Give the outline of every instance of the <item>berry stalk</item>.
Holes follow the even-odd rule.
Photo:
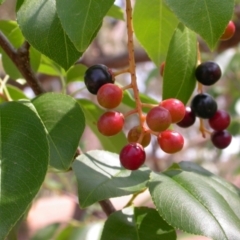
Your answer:
[[[128,43],[129,63],[129,71],[131,75],[131,84],[133,89],[134,97],[134,98],[136,102],[136,108],[138,113],[140,125],[143,130],[144,119],[145,120],[144,116],[142,112],[142,104],[139,95],[139,90],[137,85],[137,81],[135,69],[134,47],[133,39],[133,35],[132,16],[132,11],[131,0],[126,0],[126,6],[127,26]]]

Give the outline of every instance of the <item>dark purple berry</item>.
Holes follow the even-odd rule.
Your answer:
[[[101,86],[108,83],[114,83],[114,79],[111,72],[106,66],[101,64],[97,64],[90,67],[86,70],[84,77],[84,81],[87,88],[89,92],[96,95]]]
[[[230,133],[228,131],[224,130],[225,131],[214,131],[211,135],[211,140],[214,146],[220,149],[223,149],[229,146],[230,142],[231,144],[232,137]]]
[[[177,123],[177,125],[183,128],[185,128],[189,127],[193,125],[196,119],[195,113],[192,111],[190,107],[186,107],[185,109],[185,113],[184,117],[181,121]]]
[[[221,75],[221,70],[218,64],[214,62],[210,61],[206,61],[208,62],[204,62],[197,66],[195,73],[196,78],[201,84],[209,86],[214,84],[215,83],[220,79]]]
[[[197,116],[204,119],[208,119],[212,117],[213,117],[217,110],[217,104],[215,100],[210,95],[205,93],[200,93],[202,94],[198,94],[192,99],[191,104],[191,108],[192,110],[195,114]]]
[[[230,122],[230,116],[226,111],[222,110],[218,110],[214,115],[213,117],[212,117],[208,120],[209,122],[210,127],[216,131],[221,131],[225,129],[229,126]]]

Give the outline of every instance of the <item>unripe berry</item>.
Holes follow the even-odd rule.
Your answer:
[[[172,121],[172,123],[176,123],[182,120],[185,114],[185,107],[183,103],[179,100],[174,98],[170,98],[170,99],[163,100],[159,105],[167,109],[170,113]]]
[[[196,70],[195,71],[195,76],[198,81],[204,85],[208,86],[212,85],[217,82],[220,78],[222,73],[221,74],[221,70],[218,64],[214,62],[210,61],[206,61],[208,62],[204,62],[197,66]]]
[[[137,126],[133,127],[133,128],[129,130],[127,137],[129,143],[136,142],[134,143],[138,142],[139,138],[142,132],[141,128],[140,126]],[[144,132],[144,135],[141,142],[139,142],[143,147],[144,147],[148,146],[151,140],[151,134],[148,132]]]
[[[230,116],[226,111],[222,110],[218,110],[214,115],[213,117],[208,120],[209,122],[210,127],[216,131],[220,131],[224,130],[229,126],[230,122]]]
[[[233,21],[230,21],[227,26],[225,30],[220,39],[221,40],[227,40],[229,39],[234,35],[235,31],[235,23],[234,25]]]
[[[195,114],[197,116],[204,119],[208,119],[212,117],[216,113],[217,109],[217,104],[215,100],[209,94],[205,93],[200,93],[202,94],[198,94],[192,99],[191,104],[191,108],[192,110]]]
[[[184,143],[184,139],[181,134],[175,131],[171,130],[167,130],[162,132],[158,135],[158,140],[157,138],[160,147],[163,151],[170,154],[175,153],[179,151],[183,148]]]
[[[166,109],[160,106],[158,106],[153,108],[147,113],[146,120],[148,126],[152,131],[159,132],[166,130],[170,125],[172,121],[171,118],[170,112]]]
[[[90,67],[86,70],[84,77],[84,81],[87,88],[89,92],[96,95],[101,86],[107,83],[114,83],[114,79],[111,70],[106,67],[106,66],[101,64],[97,64]]]
[[[99,104],[103,107],[109,109],[115,108],[121,103],[123,95],[123,90],[118,86],[111,83],[107,83],[100,88],[97,93],[97,99]]]
[[[185,115],[183,119],[179,122],[176,124],[180,127],[185,128],[189,127],[193,125],[196,119],[196,117],[194,113],[191,109],[190,107],[186,107],[185,110]]]
[[[99,132],[106,136],[112,136],[118,133],[122,130],[124,123],[124,118],[123,114],[119,112],[109,111],[110,112],[105,112],[99,119],[97,125]]]
[[[144,164],[146,157],[146,156],[143,146],[138,143],[130,143],[123,147],[123,148],[120,153],[119,158],[120,156],[120,161],[123,167],[129,170],[137,170],[140,166]]]
[[[231,134],[228,131],[224,130],[222,131],[214,131],[211,135],[211,140],[214,146],[220,149],[224,149],[224,148],[228,147],[231,142],[232,138]]]

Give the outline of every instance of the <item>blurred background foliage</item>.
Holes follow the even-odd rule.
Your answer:
[[[181,129],[176,126],[173,127],[184,135],[186,143],[184,149],[180,152],[173,155],[164,154],[159,148],[156,139],[152,139],[151,145],[146,148],[147,154],[147,164],[152,170],[161,171],[170,166],[173,162],[188,161],[194,161],[212,172],[225,178],[240,187],[240,56],[240,1],[236,0],[235,12],[233,17],[236,27],[236,32],[233,38],[227,41],[220,42],[215,50],[211,53],[203,40],[199,39],[202,61],[209,60],[216,61],[221,67],[223,74],[222,79],[215,85],[204,89],[214,96],[220,108],[230,112],[232,120],[229,130],[233,136],[232,144],[225,150],[219,150],[213,147],[208,137],[202,139],[198,120],[190,129]],[[91,122],[96,121],[102,109],[97,105],[95,96],[90,95],[84,87],[83,78],[84,73],[88,66],[99,63],[104,64],[115,70],[126,68],[128,59],[126,30],[123,11],[124,1],[119,0],[115,2],[120,8],[112,9],[104,20],[101,28],[96,38],[75,66],[65,72],[55,63],[31,48],[31,54],[33,61],[33,66],[44,88],[48,91],[62,92],[62,91],[83,101],[89,100],[89,108],[96,108],[90,115],[89,109],[84,109],[90,120],[81,140],[80,145],[81,151],[106,148],[108,143],[91,129]],[[20,227],[19,239],[44,240],[48,239],[91,240],[98,239],[106,216],[97,204],[83,210],[79,209],[77,198],[76,180],[71,172],[63,173],[56,173],[50,171],[36,200],[48,197],[59,196],[68,196],[75,206],[71,220],[64,223],[57,222],[44,227],[38,231],[32,232],[29,226],[27,215]],[[162,80],[159,71],[159,67],[150,62],[148,57],[136,39],[135,44],[136,68],[137,76],[142,99],[146,102],[161,102]],[[1,50],[0,76],[3,80],[7,73],[10,77],[7,86],[7,91],[13,100],[24,98],[33,98],[34,94],[11,62]],[[16,21],[15,10],[16,0],[7,0],[0,8],[0,23],[0,28],[3,32],[6,26],[11,26],[14,32],[16,29],[16,23],[10,21]],[[125,93],[123,102],[119,107],[120,111],[125,112],[132,108],[135,104],[130,94]],[[124,130],[125,135],[130,128],[136,125],[138,120],[134,115],[127,119]],[[117,83],[124,86],[129,83],[129,77],[127,73],[116,77]],[[153,206],[149,195],[137,201],[139,205]],[[13,38],[16,47],[22,44],[21,33],[17,33],[18,38]],[[179,239],[194,239],[180,232]],[[124,137],[118,137],[117,141],[121,147],[125,141]],[[0,97],[1,102],[6,100]]]

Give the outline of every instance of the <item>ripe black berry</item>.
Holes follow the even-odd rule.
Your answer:
[[[230,133],[228,131],[224,130],[225,131],[214,131],[211,136],[211,140],[214,146],[220,149],[223,149],[227,147],[231,143],[232,137]]]
[[[84,77],[84,81],[87,88],[89,92],[96,95],[101,86],[107,83],[114,83],[114,79],[111,72],[106,66],[101,64],[97,64],[90,67],[86,70]]]
[[[208,62],[204,62],[199,65],[198,66],[195,71],[195,75],[197,80],[204,85],[210,86],[217,82],[220,79],[221,75],[221,70],[218,64],[214,62],[210,61],[206,61]]]
[[[202,94],[197,94],[192,100],[191,104],[191,108],[195,115],[201,118],[208,119],[210,118],[216,113],[217,109],[217,104],[215,100],[210,95],[205,93],[200,93]]]

